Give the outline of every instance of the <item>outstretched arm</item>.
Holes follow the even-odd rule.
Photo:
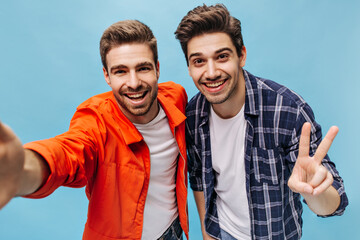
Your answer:
[[[10,128],[0,122],[0,209],[6,205],[13,197],[27,195],[36,191],[41,186],[43,182],[49,175],[50,170],[44,159],[38,154],[30,150],[24,150],[19,139]]]
[[[302,128],[302,132],[300,137],[299,150],[299,154],[288,182],[288,186],[292,191],[300,193],[306,201],[310,209],[315,213],[319,215],[329,215],[336,211],[340,203],[340,197],[336,189],[332,186],[333,178],[330,172],[321,164],[338,132],[338,127],[331,127],[315,152],[314,156],[309,156],[310,141],[311,127],[310,123],[305,123]]]

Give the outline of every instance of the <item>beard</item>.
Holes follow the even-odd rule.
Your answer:
[[[135,106],[127,101],[126,100],[128,97],[123,94],[119,94],[121,97],[115,95],[115,98],[117,102],[120,106],[122,111],[125,111],[129,113],[134,116],[143,116],[147,114],[150,110],[154,103],[157,97],[157,93],[158,93],[157,89],[148,89],[146,95],[150,93],[150,96],[144,96],[149,98],[148,99],[147,101],[140,105],[135,105]],[[138,89],[135,91],[140,91],[143,89]]]

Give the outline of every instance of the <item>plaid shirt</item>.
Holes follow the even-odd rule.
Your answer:
[[[313,155],[322,138],[321,127],[315,121],[313,113],[309,105],[298,95],[287,88],[272,81],[256,77],[243,70],[246,84],[245,117],[247,122],[245,150],[246,188],[250,211],[251,233],[252,239],[300,239],[302,232],[302,212],[301,195],[290,190],[287,183],[298,155],[299,141],[302,126],[304,122],[311,122],[312,128],[310,154]],[[205,198],[205,228],[208,234],[220,240],[220,230],[216,202],[217,194],[214,188],[216,180],[212,166],[209,121],[210,104],[200,92],[192,98],[187,107],[187,124],[186,128],[188,153],[189,157],[188,161],[189,175],[191,188],[195,191],[203,191]],[[331,173],[334,178],[333,185],[337,190],[341,198],[340,206],[333,215],[341,215],[348,203],[344,188],[343,182],[337,171],[333,162],[326,156],[322,163]]]

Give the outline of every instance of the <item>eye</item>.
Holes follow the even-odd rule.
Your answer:
[[[223,54],[219,54],[218,57],[219,60],[224,60],[228,59],[229,55],[228,57],[228,54],[222,53]]]
[[[204,62],[204,60],[199,58],[193,60],[193,64],[196,66],[199,66],[203,64]]]
[[[140,72],[146,72],[151,70],[151,68],[149,67],[144,66],[142,67],[141,67],[137,70]]]
[[[113,72],[115,73],[113,74],[118,75],[126,73],[126,71],[121,69],[119,69]]]

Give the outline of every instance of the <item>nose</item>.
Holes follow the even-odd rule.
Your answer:
[[[207,63],[205,75],[206,80],[214,80],[218,79],[218,78],[220,75],[219,71],[217,69],[216,64],[213,60],[209,60]]]
[[[137,88],[141,85],[141,81],[138,76],[136,72],[135,71],[131,71],[130,74],[129,78],[127,82],[127,86],[132,89],[134,90],[139,89]]]

